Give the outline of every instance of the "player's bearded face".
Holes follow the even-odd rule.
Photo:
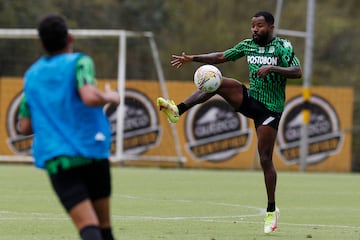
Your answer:
[[[261,32],[253,33],[253,41],[257,44],[261,45],[265,45],[267,42],[269,38],[269,32],[267,31],[263,31],[265,32]]]
[[[251,23],[251,28],[253,40],[256,44],[263,45],[267,44],[271,37],[273,26],[268,24],[263,16],[258,16],[260,17],[253,17]]]

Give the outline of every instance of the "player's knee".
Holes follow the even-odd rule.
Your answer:
[[[260,162],[261,166],[264,171],[273,167],[273,163],[272,158],[271,156],[260,156]]]

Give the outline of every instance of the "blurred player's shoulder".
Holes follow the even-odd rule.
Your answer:
[[[280,45],[284,48],[290,48],[290,49],[292,48],[292,44],[291,44],[290,40],[286,39],[287,38],[276,37],[275,39],[278,43]]]

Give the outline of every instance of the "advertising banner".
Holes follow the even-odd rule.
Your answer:
[[[260,169],[257,151],[257,139],[253,121],[236,112],[219,96],[215,96],[206,102],[195,106],[181,116],[177,124],[170,124],[163,113],[159,112],[156,105],[156,97],[163,96],[158,81],[129,80],[126,82],[123,145],[124,154],[129,155],[142,156],[144,160],[124,161],[122,165],[132,165],[171,167],[178,166],[180,162],[170,162],[165,159],[181,154],[186,160],[179,165],[186,168],[241,169]],[[310,109],[311,117],[308,126],[308,146],[307,171],[351,172],[351,137],[353,102],[353,92],[352,88],[330,87],[311,87]],[[302,87],[287,86],[287,104],[281,120],[273,157],[277,170],[299,170],[301,130],[303,124],[301,111],[303,106]],[[1,103],[0,116],[1,120],[0,143],[0,155],[8,155],[31,154],[32,136],[23,136],[16,129],[18,107],[22,96],[22,80],[18,78],[2,78],[0,82],[1,90],[0,99]],[[168,94],[177,104],[188,96],[196,89],[192,82],[167,81],[167,87]],[[116,106],[106,105],[103,110],[109,117],[112,128],[113,143],[111,151],[115,155],[116,145]],[[117,84],[114,80],[98,80],[100,89],[105,82],[110,82],[115,89]],[[177,134],[173,135],[172,126]]]

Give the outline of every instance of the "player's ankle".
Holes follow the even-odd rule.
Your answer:
[[[267,208],[267,212],[274,212],[276,208],[276,206],[275,202],[268,202]]]
[[[189,109],[182,101],[181,103],[177,105],[179,115],[181,115]]]

